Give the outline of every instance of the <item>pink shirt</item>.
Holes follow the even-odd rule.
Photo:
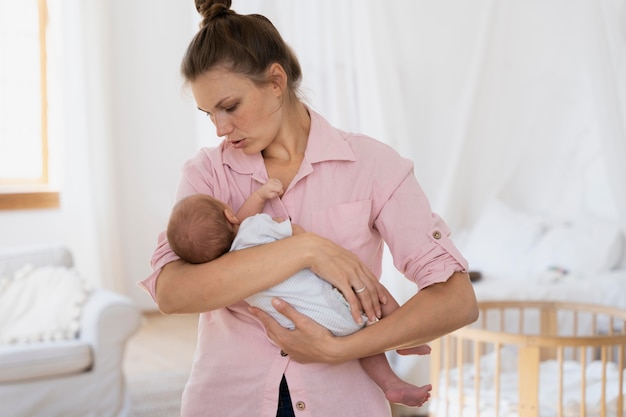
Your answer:
[[[431,209],[426,197],[414,176],[412,162],[401,157],[389,146],[365,136],[341,131],[332,127],[318,114],[310,110],[311,128],[305,157],[298,173],[281,198],[270,201],[263,211],[274,217],[290,218],[305,229],[326,237],[355,253],[380,277],[382,265],[383,241],[387,243],[397,268],[420,288],[446,280],[456,271],[467,270],[467,263],[449,239],[448,227]],[[325,417],[332,416],[361,417],[391,416],[390,408],[382,392],[365,373],[357,359],[339,365],[301,364],[280,355],[280,349],[267,338],[263,326],[247,311],[247,304],[243,301],[229,307],[200,314],[198,344],[193,369],[183,395],[182,416],[276,417],[279,382],[284,373],[287,379],[296,416]],[[236,211],[250,194],[268,179],[261,155],[247,156],[223,142],[219,147],[201,150],[185,164],[176,199],[195,193],[206,193],[228,203]],[[162,266],[177,259],[162,232],[152,259],[153,274],[140,283],[154,298],[156,281]]]

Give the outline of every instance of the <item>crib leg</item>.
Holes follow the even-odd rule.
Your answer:
[[[539,347],[522,347],[519,351],[518,371],[519,375],[519,417],[538,417],[539,378],[539,373],[540,351]]]

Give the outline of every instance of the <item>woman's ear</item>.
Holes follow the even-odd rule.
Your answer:
[[[284,69],[279,63],[274,63],[269,66],[268,72],[268,78],[272,84],[272,88],[276,95],[281,96],[286,89],[288,78],[286,73]]]

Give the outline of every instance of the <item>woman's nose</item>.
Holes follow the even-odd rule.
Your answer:
[[[229,134],[232,130],[232,124],[228,121],[228,117],[224,116],[218,115],[216,116],[215,117],[214,122],[216,129],[216,133],[218,137],[223,137]]]

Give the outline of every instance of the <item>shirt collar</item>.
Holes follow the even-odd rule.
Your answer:
[[[342,135],[342,132],[332,127],[321,115],[307,107],[309,113],[311,118],[311,126],[307,146],[305,153],[305,159],[311,164],[327,161],[337,160],[348,161],[355,161],[356,158],[351,148]],[[247,155],[231,146],[225,141],[221,143],[223,158],[223,163],[235,171],[242,174],[259,174],[265,170],[261,154]]]

